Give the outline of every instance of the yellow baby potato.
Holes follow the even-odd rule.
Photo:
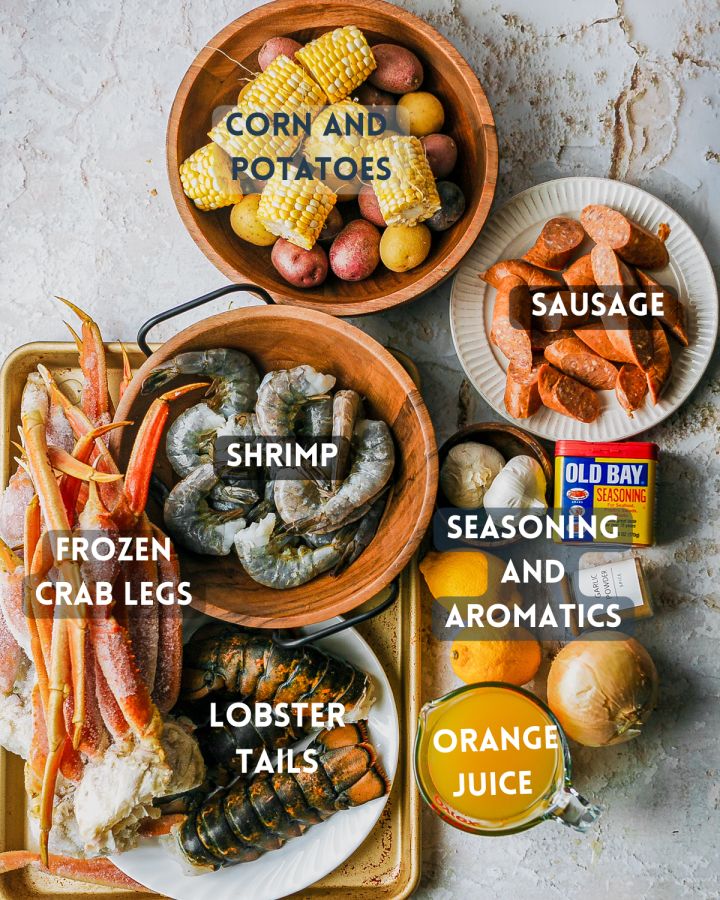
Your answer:
[[[431,245],[431,234],[428,228],[422,224],[411,226],[401,224],[389,226],[384,230],[380,243],[380,254],[383,264],[393,272],[406,272],[421,264],[427,258]]]
[[[440,101],[433,94],[423,91],[415,91],[402,96],[397,103],[398,109],[403,111],[397,119],[405,128],[405,120],[407,117],[407,126],[411,135],[420,137],[441,131],[445,118],[443,107]]]
[[[261,194],[248,194],[240,202],[234,205],[231,211],[230,220],[231,227],[238,237],[257,246],[269,246],[274,244],[277,239],[275,235],[271,234],[257,218],[257,212]]]

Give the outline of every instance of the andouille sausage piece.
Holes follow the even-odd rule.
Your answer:
[[[509,259],[499,261],[480,275],[481,279],[497,289],[503,279],[511,275],[517,276],[527,283],[530,288],[562,288],[562,282],[558,277],[531,264],[522,259]]]
[[[618,372],[614,364],[595,353],[577,337],[573,337],[554,342],[547,347],[544,354],[547,361],[565,374],[575,378],[583,384],[597,390],[612,390],[615,386]]]
[[[670,347],[663,327],[657,319],[653,319],[651,327],[651,334],[653,345],[653,360],[650,369],[645,373],[648,387],[653,405],[658,403],[669,379],[672,367],[672,357]]]
[[[613,362],[627,363],[631,362],[630,358],[615,348],[609,338],[606,329],[602,323],[591,323],[574,329],[574,334],[593,351],[604,358]]]
[[[534,360],[530,370],[519,366],[515,361],[511,361],[507,371],[507,380],[504,401],[507,412],[514,418],[519,419],[527,418],[537,412],[542,405],[538,385],[538,376],[540,367],[543,363],[542,356]]]
[[[631,271],[619,257],[615,251],[608,247],[597,245],[591,251],[591,265],[595,282],[600,291],[604,293],[607,298],[612,300],[618,293],[622,299],[633,294],[637,289],[637,282]]]
[[[518,277],[512,275],[502,280],[495,299],[490,339],[509,360],[513,360],[526,369],[532,366],[532,350],[530,328],[531,310],[529,289],[526,283]]]
[[[632,419],[634,411],[640,408],[644,403],[648,390],[648,383],[646,375],[639,367],[631,364],[624,364],[618,374],[615,388],[618,401]]]
[[[543,332],[533,329],[531,333],[531,343],[533,352],[544,353],[545,349],[551,344],[557,341],[574,336],[573,330],[569,329],[562,329],[556,332]]]
[[[665,288],[651,276],[637,268],[636,274],[641,286],[648,294],[655,293],[662,293],[663,314],[661,318],[663,322],[677,340],[686,348],[689,344],[686,325],[686,311],[684,306],[673,291]]]
[[[641,226],[633,222],[620,212],[604,205],[591,205],[584,208],[580,216],[580,220],[585,231],[597,244],[617,251],[626,262],[649,269],[660,269],[665,267],[670,259],[664,241],[669,234],[669,227],[661,228],[662,239]]]
[[[540,367],[538,375],[538,388],[543,405],[553,410],[583,422],[589,423],[595,421],[600,414],[600,402],[596,393],[572,377],[568,376],[546,363]]]
[[[562,277],[569,288],[576,291],[580,291],[597,287],[593,272],[591,254],[589,253],[580,257],[565,270]]]
[[[523,259],[532,264],[540,267],[557,271],[563,270],[568,263],[573,254],[582,243],[585,237],[585,233],[581,224],[576,220],[566,217],[555,217],[545,223],[533,247],[524,254]]]
[[[573,311],[572,291],[564,290],[544,292],[543,304],[547,312],[538,315],[533,304],[532,311],[532,326],[544,332],[558,332],[565,329],[572,329],[586,323],[590,317],[589,309],[583,312],[577,312]],[[582,309],[583,301],[579,296],[574,307]],[[552,311],[558,308],[566,311]]]
[[[630,363],[646,371],[652,363],[652,342],[649,331],[641,319],[629,313],[625,314],[605,314],[601,319],[613,348]],[[621,298],[635,291],[637,286],[634,276],[614,251],[608,247],[596,245],[591,252],[593,270],[598,287],[610,299],[620,294]]]

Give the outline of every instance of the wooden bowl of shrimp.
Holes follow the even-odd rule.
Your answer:
[[[199,556],[179,548],[183,580],[190,581],[194,607],[211,615],[254,628],[290,628],[320,622],[356,608],[385,589],[412,558],[431,520],[437,486],[437,449],[429,414],[415,384],[400,363],[379,343],[355,327],[327,314],[287,307],[264,306],[236,309],[202,320],[174,336],[153,353],[137,373],[118,406],[115,419],[136,422],[116,434],[113,447],[122,466],[127,463],[137,426],[155,395],[142,393],[142,386],[152,371],[182,352],[231,347],[246,352],[262,376],[268,372],[306,364],[336,379],[335,389],[353,389],[363,398],[365,418],[384,421],[389,427],[394,442],[395,463],[389,498],[375,537],[357,559],[336,577],[326,571],[303,585],[282,590],[263,586],[246,575],[234,550],[227,556]],[[176,484],[177,477],[170,466],[163,441],[155,465],[155,472],[166,485]],[[194,393],[171,405],[170,420],[203,398]],[[162,510],[151,502],[148,507],[150,517],[163,526]],[[198,374],[179,377],[172,385],[198,381]]]
[[[472,68],[449,41],[428,24],[410,12],[382,0],[346,0],[342,3],[310,0],[276,0],[245,13],[212,38],[192,62],[180,85],[170,113],[166,141],[168,174],[173,197],[184,224],[201,251],[232,282],[252,281],[266,289],[277,303],[298,305],[340,316],[362,315],[403,304],[429,291],[450,276],[475,241],[490,212],[498,171],[498,149],[493,115],[484,92]],[[231,227],[229,208],[201,212],[184,193],[179,173],[180,164],[207,142],[212,110],[232,108],[249,73],[259,73],[258,52],[269,38],[286,37],[303,44],[335,28],[355,24],[372,44],[395,43],[413,52],[421,62],[425,77],[419,89],[437,96],[446,112],[442,132],[453,139],[459,156],[451,174],[466,198],[465,213],[447,230],[433,234],[431,250],[424,260],[409,271],[392,271],[380,262],[369,277],[350,281],[330,273],[322,285],[301,287],[290,283],[273,267],[270,246],[258,246],[238,238]],[[345,223],[362,218],[356,201],[337,204]]]

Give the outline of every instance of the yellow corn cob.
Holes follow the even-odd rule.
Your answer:
[[[350,95],[369,75],[377,66],[372,51],[358,26],[350,25],[325,33],[295,52],[295,56],[310,73],[322,88],[331,102],[339,101]]]
[[[226,153],[213,142],[199,149],[183,162],[179,171],[184,192],[200,210],[206,211],[220,208],[238,203],[243,197],[238,182],[233,180],[231,162]]]
[[[242,93],[242,100],[209,133],[209,137],[230,155],[247,159],[249,163],[260,157],[267,157],[275,161],[279,156],[292,156],[302,140],[304,133],[301,127],[294,128],[292,117],[297,115],[303,123],[312,121],[328,100],[323,92],[299,65],[284,55],[279,55]],[[264,134],[250,134],[244,126],[245,117],[252,113],[262,113],[269,118],[269,126]],[[283,112],[291,116],[286,135],[273,121],[275,114]],[[234,130],[242,130],[244,134],[234,135],[227,128],[227,117],[237,113],[232,123]],[[257,119],[253,122],[257,130],[261,122]]]
[[[431,217],[441,206],[436,184],[421,143],[417,137],[397,135],[368,142],[366,151],[373,159],[377,172],[377,161],[383,157],[388,161],[384,164],[392,173],[390,178],[383,180],[376,176],[372,184],[383,217],[388,225],[404,224],[414,225]]]
[[[257,213],[257,217],[267,230],[305,249],[312,249],[322,229],[326,219],[336,202],[336,196],[328,186],[316,178],[295,178],[298,169],[288,166],[288,179],[283,179],[281,170],[277,168],[275,173],[266,183],[261,195]]]

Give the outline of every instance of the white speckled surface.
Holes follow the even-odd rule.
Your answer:
[[[75,299],[99,319],[108,338],[131,338],[146,315],[225,283],[187,235],[171,201],[164,165],[164,128],[177,84],[199,48],[222,27],[254,4],[169,0],[160,6],[134,0],[70,2],[15,0],[5,6],[0,38],[2,75],[1,190],[3,216],[0,354],[31,339],[65,339],[61,318],[49,299],[56,292]],[[718,525],[720,391],[717,354],[700,388],[678,413],[652,435],[663,447],[659,532],[660,546],[648,553],[658,615],[640,633],[656,659],[662,680],[660,707],[640,741],[614,749],[575,752],[579,788],[606,807],[596,832],[583,837],[550,823],[512,839],[482,840],[454,832],[426,813],[424,824],[424,877],[418,895],[441,899],[472,895],[491,898],[606,897],[661,900],[718,897],[719,771],[718,641],[720,626]],[[719,105],[720,39],[717,0],[506,0],[406,0],[402,5],[425,16],[465,54],[480,75],[496,117],[502,158],[497,202],[540,180],[572,174],[610,175],[638,184],[671,204],[693,226],[716,268],[720,254],[720,114]],[[461,422],[488,418],[482,400],[464,384],[447,325],[448,285],[398,312],[361,320],[374,336],[409,352],[421,367],[427,398],[441,441]],[[428,698],[451,684],[444,674],[446,647],[429,649],[424,668]]]

